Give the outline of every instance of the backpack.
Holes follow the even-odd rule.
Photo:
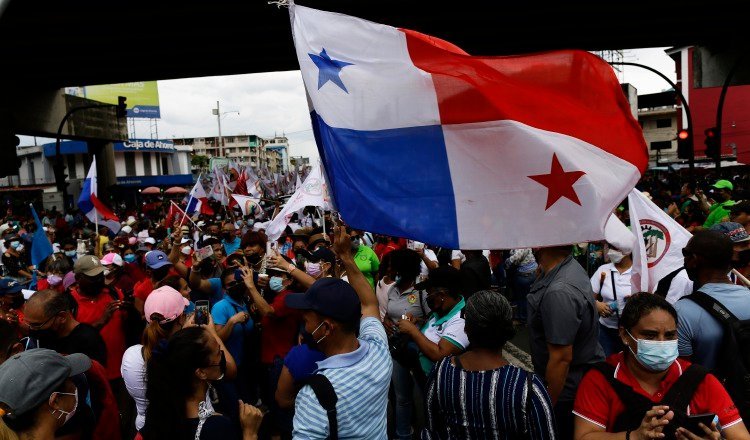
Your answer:
[[[668,405],[674,413],[674,419],[662,430],[666,438],[674,438],[676,426],[684,426],[683,420],[687,418],[687,409],[694,394],[708,372],[706,368],[694,363],[687,369],[683,373],[671,387],[660,402],[654,402],[650,399],[636,392],[629,386],[621,382],[614,377],[615,367],[605,362],[600,362],[591,367],[598,370],[606,379],[622,402],[626,409],[618,415],[612,427],[608,427],[611,432],[621,432],[638,429],[646,412],[656,405]]]
[[[671,286],[672,281],[676,276],[680,272],[684,269],[684,266],[671,272],[662,278],[658,283],[654,294],[661,297],[665,299]]]
[[[329,440],[338,440],[338,429],[336,403],[338,399],[335,390],[327,377],[321,374],[315,374],[304,381],[304,385],[309,385],[312,389],[321,405],[326,411],[328,417],[329,427]]]
[[[750,420],[750,320],[740,320],[722,304],[703,292],[697,291],[692,294],[681,298],[691,300],[700,306],[719,322],[723,329],[723,338],[714,373],[721,382],[737,407],[742,417],[746,420]]]

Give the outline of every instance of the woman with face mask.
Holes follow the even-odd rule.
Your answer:
[[[70,377],[86,372],[92,366],[89,358],[82,354],[63,356],[54,351],[46,349],[31,349],[13,356],[0,365],[0,432],[0,439],[28,439],[51,440],[55,438],[55,432],[69,421],[78,408],[79,400],[77,389]]]
[[[599,340],[606,357],[622,350],[618,330],[618,324],[620,313],[631,294],[632,245],[620,243],[618,248],[609,242],[609,248],[605,255],[609,262],[599,267],[591,278],[591,286],[596,298],[596,305],[599,316]]]
[[[173,438],[180,439],[203,439],[232,440],[241,438],[247,440],[257,438],[257,432],[263,416],[259,409],[239,401],[234,403],[238,408],[242,431],[238,432],[233,422],[227,417],[216,412],[205,400],[211,383],[223,379],[227,371],[227,354],[214,332],[202,326],[181,329],[170,337],[168,342],[153,352],[147,363],[146,374],[147,389],[145,395],[149,403],[146,410],[145,423],[141,433],[144,440]]]
[[[2,256],[3,265],[6,270],[7,276],[14,278],[21,282],[26,282],[32,279],[31,270],[25,263],[26,259],[21,255],[24,251],[24,246],[20,237],[16,236],[4,240],[6,249]]]
[[[614,438],[610,433],[619,433],[622,439],[666,438],[694,439],[701,438],[747,439],[750,435],[741,419],[738,410],[719,381],[704,368],[678,358],[677,311],[660,296],[648,293],[639,293],[631,296],[621,313],[619,332],[621,342],[625,348],[622,353],[613,354],[604,363],[596,364],[584,377],[579,385],[574,406],[576,439]],[[689,433],[685,429],[692,425],[687,415],[714,415],[714,423],[708,422]]]
[[[185,309],[188,302],[183,295],[171,287],[163,286],[153,291],[146,300],[144,308],[148,325],[143,333],[142,342],[127,349],[124,353],[121,368],[122,375],[127,391],[135,401],[137,413],[135,424],[137,430],[141,430],[144,426],[147,406],[145,377],[146,373],[146,366],[154,351],[159,349],[172,336],[181,329],[194,326],[193,316],[187,317],[185,313]],[[225,354],[227,378],[232,379],[236,376],[236,368],[233,357],[225,348],[221,339],[216,336],[212,321],[209,316],[209,324],[206,328],[216,340]],[[208,392],[205,397],[207,407],[213,408]]]

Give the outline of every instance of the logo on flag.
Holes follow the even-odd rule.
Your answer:
[[[658,264],[670,248],[671,240],[670,234],[668,228],[656,221],[648,219],[641,219],[640,224],[641,232],[643,237],[647,260],[648,267],[652,268]]]

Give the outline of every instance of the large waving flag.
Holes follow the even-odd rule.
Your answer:
[[[291,6],[293,35],[300,67],[309,98],[317,144],[327,172],[333,198],[344,219],[353,227],[456,249],[488,249],[557,245],[601,239],[608,215],[633,187],[647,164],[647,151],[641,130],[609,64],[585,51],[559,51],[526,56],[472,57],[450,43],[412,31],[394,28],[339,14]]]
[[[689,232],[639,191],[635,188],[628,196],[629,211],[632,228],[637,238],[632,256],[633,264],[631,279],[631,285],[633,292],[654,292],[660,280],[665,276],[683,266],[684,262],[682,250],[693,235]]]
[[[31,258],[31,263],[38,268],[41,263],[53,253],[53,248],[46,233],[45,232],[42,224],[32,204],[29,205],[36,225],[36,229],[33,235],[30,252]]]
[[[187,206],[185,210],[186,213],[191,216],[198,212],[202,214],[210,215],[214,214],[213,210],[208,203],[208,198],[202,185],[200,177],[199,178],[187,197]]]
[[[97,183],[96,160],[94,156],[86,178],[84,182],[78,202],[78,207],[91,222],[107,227],[115,234],[119,232],[121,226],[118,217],[114,214],[110,208],[97,198]]]

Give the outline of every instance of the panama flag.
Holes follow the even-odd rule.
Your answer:
[[[214,213],[208,204],[208,199],[199,177],[191,191],[187,199],[187,206],[185,210],[186,213],[191,216],[197,212],[208,215],[213,215]]]
[[[91,222],[108,227],[114,234],[118,233],[121,227],[118,217],[114,214],[110,208],[97,198],[97,182],[96,159],[94,156],[86,178],[83,183],[81,193],[78,202],[78,207]]]
[[[627,195],[647,165],[647,152],[642,133],[610,65],[586,51],[557,51],[524,56],[472,57],[450,43],[409,30],[394,28],[339,14],[293,5],[290,10],[297,57],[309,100],[318,149],[325,166],[334,201],[347,224],[360,229],[412,239],[454,249],[492,249],[558,245],[603,239],[603,229],[610,213]]]

